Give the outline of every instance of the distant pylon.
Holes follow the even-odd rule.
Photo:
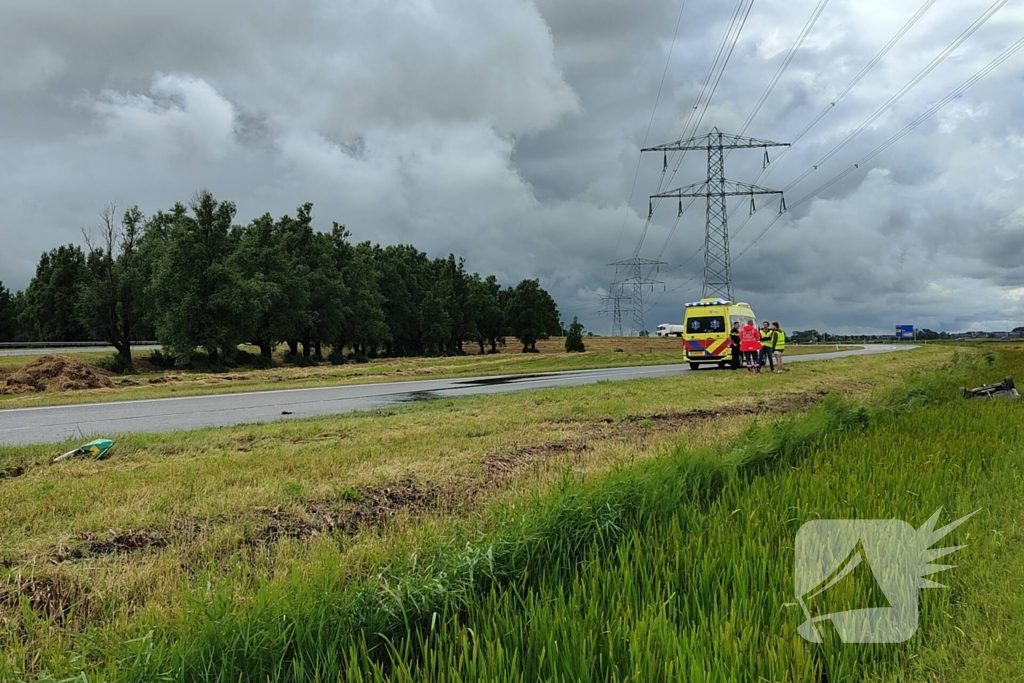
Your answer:
[[[663,151],[666,169],[668,164],[667,151],[704,150],[708,153],[707,178],[705,182],[653,195],[650,198],[680,198],[679,215],[683,212],[681,198],[686,197],[706,197],[706,225],[704,249],[704,268],[703,297],[719,297],[733,300],[727,217],[727,196],[750,196],[750,213],[755,211],[754,196],[765,194],[783,194],[779,191],[726,180],[724,173],[724,149],[764,147],[764,167],[769,164],[768,147],[785,146],[790,144],[724,134],[714,127],[709,134],[645,149],[641,151]],[[785,200],[783,196],[780,205],[780,213],[785,210]]]
[[[612,337],[623,337],[621,301],[629,301],[630,297],[621,295],[610,295],[602,297],[602,301],[606,303],[606,308],[603,314],[607,315],[607,306],[608,302],[613,302],[613,318]]]
[[[658,260],[644,259],[635,256],[626,260],[607,264],[616,268],[616,277],[611,286],[619,288],[620,293],[625,293],[627,287],[631,288],[630,298],[632,314],[632,323],[630,336],[642,334],[645,330],[643,295],[645,286],[649,286],[652,292],[656,285],[664,286],[664,282],[652,278],[651,275],[658,272],[659,267],[666,264]],[[624,278],[619,276],[625,272]]]

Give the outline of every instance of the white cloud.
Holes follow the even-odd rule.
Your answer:
[[[149,94],[122,93],[110,90],[104,91],[99,99],[91,101],[88,105],[102,127],[104,137],[112,143],[129,146],[148,156],[151,161],[165,155],[186,159],[222,159],[235,149],[236,109],[205,80],[171,73],[155,77]]]

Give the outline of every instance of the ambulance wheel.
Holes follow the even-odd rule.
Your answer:
[[[695,371],[699,369],[700,365],[699,363],[694,362],[690,362],[689,365],[690,369]]]
[[[718,365],[721,369],[725,369],[729,366],[729,362],[727,361],[720,361]]]

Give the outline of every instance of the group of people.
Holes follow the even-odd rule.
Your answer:
[[[732,368],[739,369],[744,363],[749,372],[760,372],[767,362],[771,372],[783,372],[783,353],[785,346],[785,334],[781,329],[778,322],[764,322],[760,330],[756,327],[753,320],[749,320],[742,328],[739,321],[734,322],[730,334],[732,346]]]

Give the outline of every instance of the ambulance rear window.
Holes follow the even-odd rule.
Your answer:
[[[713,334],[725,332],[726,330],[724,318],[720,316],[708,316],[704,317],[692,317],[687,319],[687,334],[706,334],[711,333]]]

